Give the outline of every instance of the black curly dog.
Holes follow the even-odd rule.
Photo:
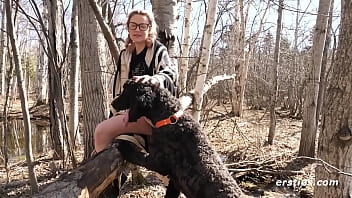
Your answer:
[[[170,198],[177,198],[182,191],[189,198],[232,198],[241,197],[242,193],[239,187],[222,162],[216,151],[212,148],[206,135],[202,130],[198,123],[192,119],[190,115],[182,112],[181,105],[178,99],[171,95],[168,90],[149,85],[129,81],[124,84],[124,89],[121,95],[112,102],[112,106],[118,110],[122,110],[129,109],[129,121],[135,121],[142,116],[148,118],[154,126],[160,126],[154,128],[149,141],[149,154],[138,152],[134,144],[126,142],[120,144],[119,149],[127,161],[145,167],[150,170],[155,171],[163,175],[168,175],[170,180],[165,197]]]

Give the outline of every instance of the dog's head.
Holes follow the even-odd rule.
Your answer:
[[[123,86],[123,91],[120,96],[113,100],[111,104],[117,111],[129,109],[129,121],[131,122],[135,121],[142,116],[149,117],[148,113],[151,111],[154,100],[156,96],[155,88],[157,89],[155,86],[142,83],[135,82],[129,79]]]

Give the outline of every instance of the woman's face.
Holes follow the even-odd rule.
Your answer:
[[[130,35],[131,40],[136,43],[138,43],[145,42],[145,41],[148,37],[148,35],[150,27],[149,21],[147,16],[136,14],[130,18],[130,20],[128,24],[128,31]]]

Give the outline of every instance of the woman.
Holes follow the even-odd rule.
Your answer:
[[[123,85],[127,79],[132,79],[139,82],[153,84],[167,88],[171,91],[175,92],[174,84],[176,83],[178,76],[177,66],[172,63],[168,54],[166,47],[156,40],[156,24],[152,14],[141,10],[135,10],[130,13],[127,21],[128,37],[126,40],[126,49],[121,52],[117,65],[117,70],[115,76],[113,92],[113,97],[117,96],[121,93]],[[152,130],[151,126],[142,117],[135,122],[128,122],[128,115],[127,112],[113,116],[97,125],[94,135],[95,143],[95,151],[99,152],[109,145],[114,138],[122,134],[133,133],[146,135],[150,135]]]

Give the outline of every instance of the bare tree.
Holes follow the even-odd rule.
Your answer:
[[[14,68],[12,63],[12,59],[10,59],[10,65],[7,74],[6,83],[7,85],[5,95],[5,100],[3,110],[3,117],[4,115],[3,124],[3,143],[2,148],[4,156],[4,165],[6,170],[7,176],[7,181],[11,180],[10,179],[9,177],[8,158],[8,147],[7,142],[9,135],[9,124],[8,119],[9,115],[10,97],[10,92],[12,85],[13,80],[13,76]],[[5,11],[5,7],[4,5],[4,9]]]
[[[26,160],[28,168],[29,178],[30,183],[32,192],[38,192],[38,185],[36,177],[34,170],[33,156],[32,152],[31,135],[32,137],[31,130],[30,118],[29,114],[27,97],[25,85],[24,87],[23,82],[23,73],[22,69],[21,60],[18,53],[18,48],[15,35],[14,33],[14,29],[12,21],[12,10],[10,0],[6,0],[5,3],[6,10],[7,26],[8,33],[13,54],[14,64],[16,69],[16,73],[19,93],[21,101],[21,107],[23,115],[24,129],[25,142]]]
[[[5,77],[6,69],[6,24],[5,7],[3,3],[1,24],[0,35],[0,96],[3,95],[5,95],[5,87],[6,81]]]
[[[62,145],[64,141],[64,136],[67,132],[66,124],[64,120],[65,115],[64,111],[63,96],[63,89],[61,79],[61,65],[63,60],[62,51],[63,38],[62,35],[62,16],[63,6],[61,0],[55,0],[49,2],[48,7],[49,19],[48,32],[49,40],[48,49],[49,63],[48,61],[49,69],[49,91],[50,121],[51,127],[50,131],[53,145],[54,153],[54,158],[60,159],[64,159],[64,149]]]
[[[206,20],[204,28],[204,34],[202,39],[202,43],[200,55],[200,61],[198,67],[197,76],[194,95],[195,95],[194,107],[195,107],[192,113],[193,116],[195,120],[199,121],[200,119],[201,110],[203,99],[204,92],[203,87],[204,89],[205,82],[207,75],[210,57],[210,53],[213,40],[213,34],[214,30],[217,6],[218,1],[216,0],[209,0],[209,2],[206,16]]]
[[[276,125],[276,121],[275,108],[277,99],[278,91],[278,87],[277,83],[278,77],[278,68],[280,61],[280,45],[281,39],[282,21],[282,17],[284,2],[285,1],[281,0],[279,2],[278,13],[277,26],[276,35],[274,57],[274,63],[272,67],[272,79],[271,87],[270,92],[271,90],[270,99],[270,120],[269,127],[268,142],[269,144],[273,144],[274,139],[275,135]]]
[[[85,0],[80,0],[78,12],[79,18],[79,40],[82,86],[82,103],[83,123],[84,141],[85,149],[84,148],[85,158],[89,158],[94,148],[94,144],[93,135],[96,125],[106,118],[107,107],[106,105],[106,91],[104,83],[104,71],[102,67],[106,64],[102,54],[102,47],[104,39],[91,7]]]
[[[328,15],[330,8],[331,4],[331,0],[320,0],[319,4],[318,15],[316,21],[316,25],[314,33],[311,66],[310,70],[308,74],[306,96],[304,102],[303,120],[301,136],[300,142],[299,155],[304,156],[315,157],[315,144],[317,129],[318,118],[317,115],[317,106],[319,90],[319,85],[322,59],[323,55],[323,51],[325,43],[328,20]]]
[[[231,62],[235,64],[234,67],[234,72],[237,73],[237,77],[233,80],[232,93],[232,111],[235,116],[242,116],[242,109],[244,98],[244,87],[248,65],[245,64],[245,42],[244,38],[245,30],[245,25],[243,9],[243,0],[236,0],[235,11],[235,22],[232,34],[231,35],[231,43],[233,42],[231,49],[232,53],[230,56]]]
[[[235,48],[234,53],[238,57],[235,63],[234,72],[235,70],[236,77],[233,81],[232,94],[232,113],[236,116],[241,116],[243,111],[243,105],[247,80],[247,76],[249,64],[254,52],[256,42],[257,42],[262,32],[265,17],[270,6],[270,2],[266,4],[263,15],[261,17],[259,24],[258,30],[249,37],[251,38],[248,42],[248,52],[245,52],[245,42],[245,34],[246,24],[248,20],[249,11],[251,6],[251,1],[248,2],[246,13],[244,13],[243,8],[244,6],[242,0],[240,0],[236,5],[235,9],[236,15],[239,21],[235,20],[237,21],[239,26],[235,25],[234,35],[235,39],[232,39],[235,41],[234,46]]]
[[[318,143],[318,157],[335,168],[327,166],[317,166],[315,171],[316,173],[315,181],[324,181],[328,179],[330,181],[336,181],[334,185],[315,186],[315,197],[349,197],[352,193],[351,185],[352,181],[351,172],[352,174],[352,162],[351,158],[352,154],[351,144],[352,134],[352,105],[351,101],[352,95],[352,88],[351,84],[352,80],[352,50],[351,46],[352,40],[352,0],[345,0],[342,6],[341,25],[337,50],[336,57],[332,66],[332,71],[330,84],[326,91],[324,102],[321,130]]]
[[[186,92],[187,75],[189,62],[189,57],[188,59],[190,48],[190,25],[192,6],[192,0],[186,0],[186,4],[184,22],[184,31],[182,47],[181,53],[180,66],[179,82],[180,92]]]
[[[37,98],[36,105],[45,104],[48,102],[48,64],[47,47],[47,43],[42,41],[40,46],[39,44],[39,55],[37,67],[37,80],[36,84],[37,90],[36,89]],[[40,33],[41,40],[44,41],[47,34],[47,30],[48,26],[48,7],[47,0],[43,0],[43,8],[42,15],[43,23],[44,27]]]
[[[34,0],[30,0],[33,11],[38,18],[36,20],[23,9],[18,1],[14,1],[21,11],[21,12],[28,20],[32,25],[38,36],[43,50],[48,55],[48,70],[49,92],[49,103],[50,125],[50,133],[52,141],[52,147],[54,151],[53,157],[56,159],[61,159],[65,160],[64,156],[66,154],[64,149],[67,148],[67,153],[69,153],[73,163],[75,163],[74,156],[68,138],[68,131],[67,122],[63,97],[62,73],[65,60],[63,55],[65,51],[63,45],[64,45],[63,38],[65,37],[63,31],[63,7],[62,0],[46,1],[48,8],[48,27],[46,27],[46,23],[42,16],[37,4]],[[43,32],[44,37],[40,36]],[[36,23],[39,23],[39,29]]]
[[[321,66],[320,80],[319,85],[319,93],[317,103],[317,114],[316,112],[317,117],[317,121],[318,121],[321,115],[321,108],[323,103],[323,99],[327,85],[327,78],[328,60],[328,56],[331,42],[332,28],[332,24],[334,4],[334,0],[331,0],[331,4],[330,8],[329,15],[326,37],[325,42],[323,53],[322,61]]]
[[[70,42],[71,55],[70,74],[70,102],[69,113],[70,117],[69,122],[69,129],[71,145],[72,144],[74,148],[76,146],[75,142],[80,142],[79,125],[78,102],[79,82],[78,84],[79,72],[79,40],[78,35],[79,37],[78,28],[78,5],[76,0],[74,0],[72,7],[71,25]]]
[[[301,117],[301,111],[300,98],[298,92],[303,88],[300,88],[298,81],[300,75],[298,71],[299,71],[299,62],[301,58],[300,59],[299,50],[299,44],[300,24],[305,14],[303,13],[298,12],[296,13],[295,26],[294,34],[293,47],[293,61],[289,67],[289,71],[288,80],[290,82],[288,85],[288,106],[290,111],[290,115],[295,116]],[[300,0],[297,0],[296,5],[297,11],[300,7]],[[308,8],[308,6],[307,5],[305,12]]]

